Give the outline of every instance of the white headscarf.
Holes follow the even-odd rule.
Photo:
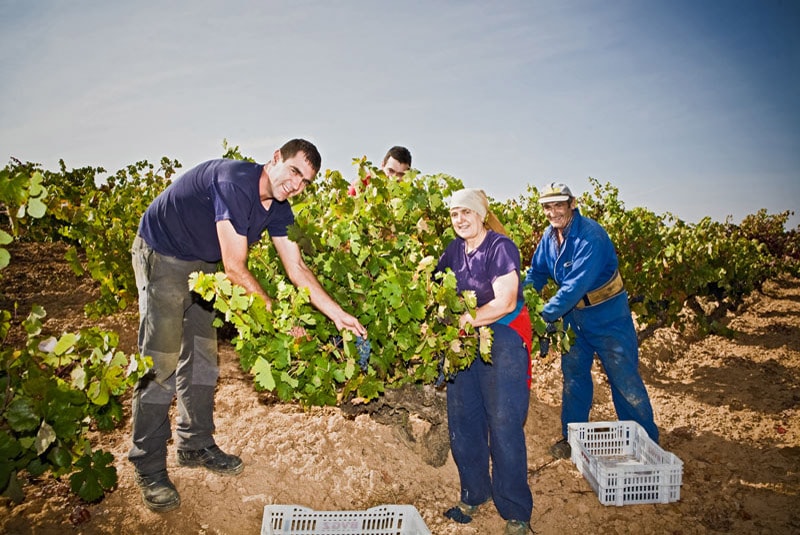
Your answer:
[[[464,188],[453,193],[450,202],[450,209],[457,207],[467,208],[477,213],[489,229],[507,236],[506,230],[494,214],[489,209],[489,203],[485,193],[483,190],[471,188]]]

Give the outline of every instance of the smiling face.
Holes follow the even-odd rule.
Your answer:
[[[268,170],[268,197],[279,201],[283,201],[300,193],[310,184],[316,173],[303,152],[298,152],[293,156],[285,160],[281,156],[280,151],[276,151],[273,157],[272,164]]]
[[[550,202],[542,204],[545,215],[549,223],[557,230],[561,230],[567,227],[573,216],[573,209],[576,205],[574,198],[570,201],[566,201]]]
[[[450,211],[451,222],[457,235],[468,242],[480,236],[484,233],[485,229],[483,221],[480,215],[476,212],[470,209],[461,207],[453,207]]]

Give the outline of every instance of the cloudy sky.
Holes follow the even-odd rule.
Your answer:
[[[695,223],[704,216],[737,222],[765,207],[771,214],[793,209],[792,228],[800,224],[800,4],[795,0],[658,0],[380,1],[376,0],[190,1],[0,0],[0,156],[36,162],[54,171],[62,158],[68,167],[103,166],[111,173],[134,161],[176,157],[186,167],[221,155],[223,138],[261,162],[290,137],[304,137],[318,144],[324,166],[353,177],[352,158],[364,155],[376,163],[392,144],[408,145],[414,156],[413,167],[426,174],[448,173],[502,201],[523,194],[528,184],[539,186],[554,179],[568,183],[577,194],[589,188],[588,176],[617,186],[627,207],[642,206]]]

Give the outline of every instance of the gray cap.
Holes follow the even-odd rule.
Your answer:
[[[552,182],[544,187],[541,192],[538,201],[542,204],[556,202],[567,201],[574,197],[569,187],[562,183]]]

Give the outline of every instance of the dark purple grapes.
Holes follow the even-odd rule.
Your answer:
[[[539,338],[540,350],[540,354],[539,352],[540,357],[545,357],[548,355],[550,346],[550,341],[545,334]]]
[[[366,372],[368,367],[369,360],[371,352],[371,345],[369,340],[360,336],[356,336],[356,347],[358,351],[359,355],[359,365],[362,371]]]

